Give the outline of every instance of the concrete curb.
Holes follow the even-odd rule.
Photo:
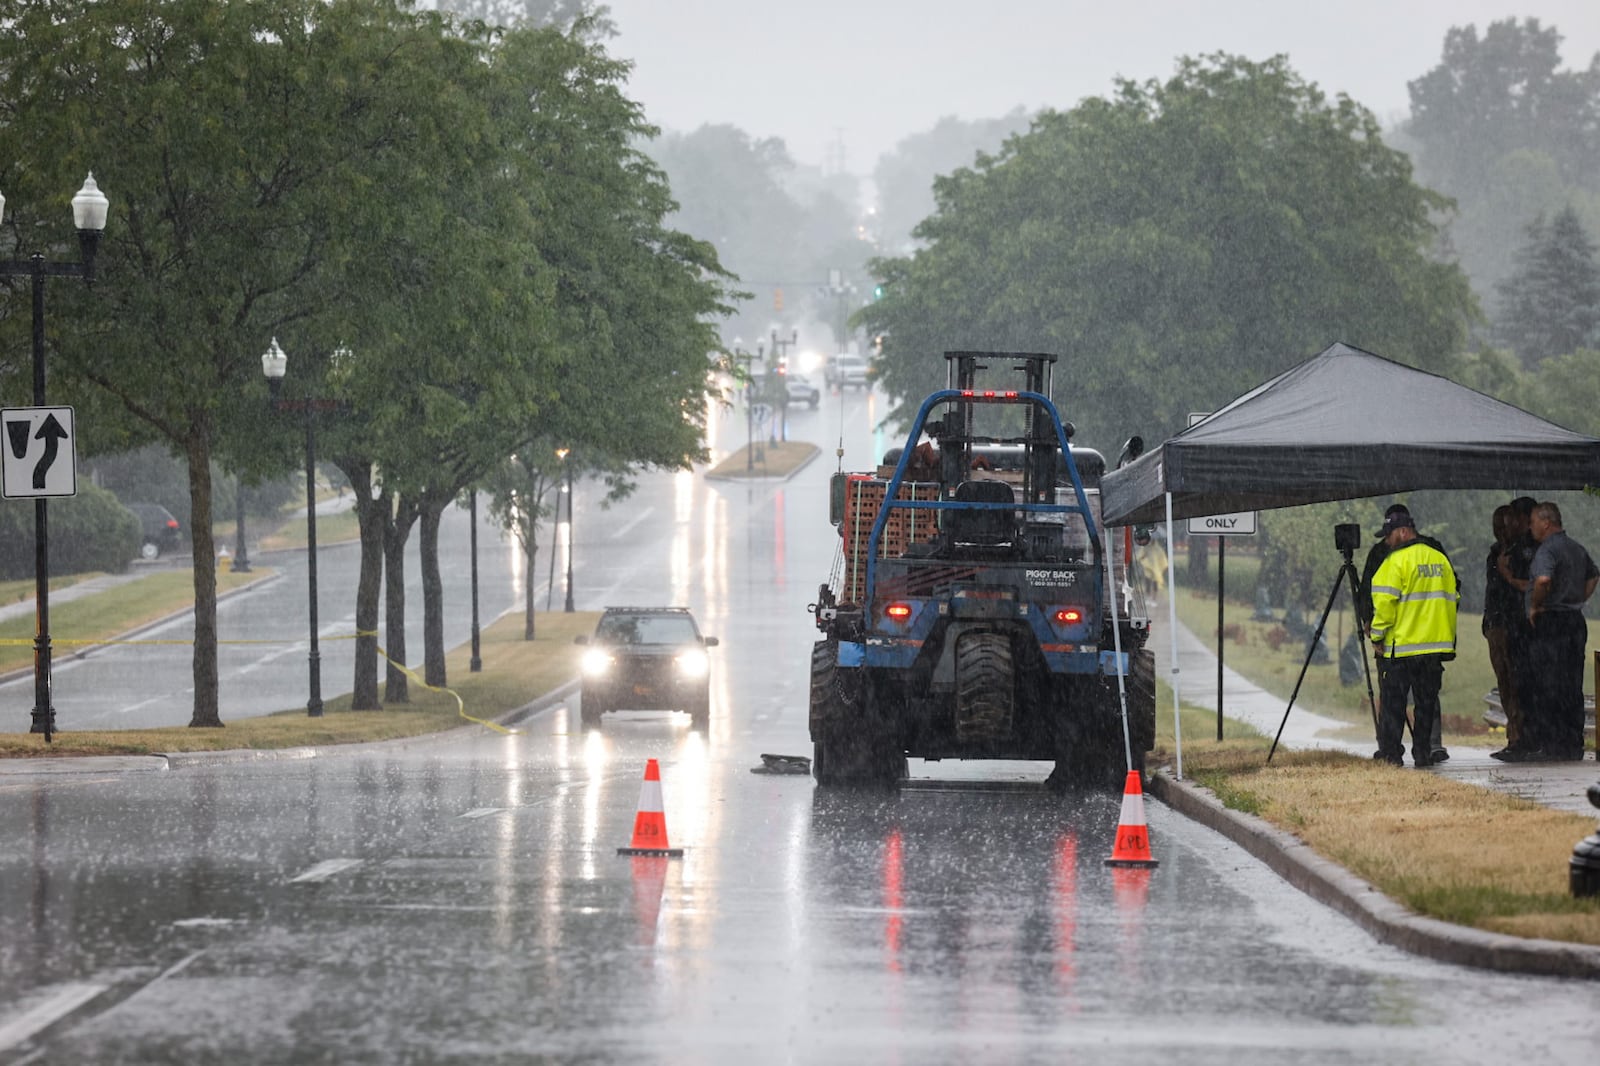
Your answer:
[[[192,605],[107,639],[100,643],[85,645],[64,653],[52,645],[52,662],[68,659],[83,659],[121,641],[130,640],[193,612]],[[282,579],[284,575],[279,571],[252,580],[243,585],[218,595],[216,602],[220,603]],[[31,665],[0,673],[0,685],[34,675],[35,668]]]
[[[305,759],[344,754],[358,754],[402,749],[436,743],[472,731],[481,731],[486,727],[473,723],[465,724],[438,731],[363,743],[352,743],[282,749],[233,749],[220,751],[182,752],[164,753],[160,756],[173,769],[230,763]],[[543,695],[494,719],[497,725],[509,726],[544,712],[561,703],[580,688],[581,680],[573,679]]]
[[[817,459],[822,453],[822,446],[812,444],[813,451],[808,457],[801,461],[792,469],[782,475],[764,476],[742,476],[713,474],[709,472],[702,475],[705,480],[721,484],[755,483],[760,484],[787,482]]]
[[[1434,960],[1499,971],[1563,977],[1600,978],[1600,947],[1492,933],[1421,916],[1384,895],[1373,886],[1316,853],[1300,839],[1262,819],[1226,808],[1209,791],[1171,777],[1165,769],[1146,774],[1147,789],[1159,800],[1178,813],[1229,838],[1310,897],[1346,915],[1380,941]]]

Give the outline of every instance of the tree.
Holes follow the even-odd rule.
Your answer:
[[[1501,303],[1495,326],[1501,340],[1517,353],[1525,365],[1532,366],[1553,356],[1575,352],[1585,346],[1600,347],[1600,264],[1596,258],[1596,248],[1574,210],[1565,207],[1546,225],[1541,215],[1526,227],[1526,242],[1518,252],[1515,271],[1499,287]]]
[[[1019,107],[998,118],[967,121],[950,115],[940,119],[931,129],[904,138],[892,150],[879,157],[872,175],[877,193],[876,238],[879,249],[899,256],[913,250],[912,232],[917,223],[932,213],[935,206],[933,187],[935,177],[973,164],[981,155],[998,151],[1006,139],[1028,129],[1029,115]]]
[[[442,0],[439,6],[464,19],[481,21],[496,26],[550,26],[566,29],[587,18],[597,33],[608,36],[614,34],[614,28],[602,10],[588,0]]]
[[[879,378],[900,401],[899,416],[944,379],[942,351],[963,348],[1047,351],[1063,356],[1054,373],[1057,396],[1085,442],[1114,447],[1132,431],[1151,439],[1182,427],[1188,411],[1210,409],[1338,339],[1430,369],[1444,369],[1459,348],[1475,306],[1460,270],[1428,258],[1437,230],[1428,215],[1446,202],[1413,183],[1408,159],[1383,144],[1374,116],[1345,97],[1330,102],[1279,59],[1256,63],[1230,56],[1180,60],[1177,75],[1165,83],[1122,81],[1111,99],[1088,99],[1069,112],[1046,112],[998,153],[936,182],[937,212],[916,229],[926,246],[910,257],[876,261],[886,295],[858,316],[871,332],[885,335]]]
[[[487,478],[484,487],[490,494],[489,516],[495,524],[512,532],[524,554],[523,590],[524,594],[524,640],[533,641],[536,635],[536,603],[535,590],[537,575],[538,531],[545,518],[559,518],[559,495],[555,504],[546,503],[550,492],[559,492],[567,472],[557,454],[555,441],[544,440],[532,443],[509,458]]]
[[[712,318],[725,313],[723,273],[710,247],[664,226],[673,205],[664,176],[636,146],[655,132],[622,91],[627,65],[609,57],[582,21],[568,30],[522,27],[501,33],[488,56],[499,166],[488,182],[500,192],[523,189],[529,231],[504,254],[520,254],[523,272],[539,279],[539,332],[520,332],[508,318],[487,336],[480,316],[447,315],[454,326],[432,326],[443,351],[456,352],[452,365],[432,367],[426,382],[426,416],[406,431],[383,435],[385,480],[413,503],[420,524],[424,601],[424,664],[428,684],[445,683],[441,601],[436,534],[442,508],[536,439],[560,439],[585,466],[653,464],[683,466],[703,454],[701,437],[712,354],[718,346]],[[487,210],[478,216],[486,223],[498,215]]]
[[[1539,211],[1552,212],[1564,204],[1577,205],[1593,226],[1600,223],[1600,54],[1581,70],[1560,70],[1561,33],[1537,19],[1493,21],[1481,36],[1475,26],[1454,27],[1446,34],[1440,64],[1409,84],[1412,114],[1403,131],[1417,146],[1418,170],[1425,182],[1457,200],[1460,213],[1451,226],[1453,243],[1466,269],[1485,291],[1512,271],[1511,250],[1517,246],[1519,232]]]
[[[245,472],[292,469],[299,427],[268,415],[258,356],[274,329],[299,328],[295,388],[320,378],[351,307],[396,282],[392,261],[368,252],[397,221],[383,209],[428,194],[464,148],[474,127],[458,84],[472,75],[471,48],[441,32],[442,21],[383,0],[286,0],[250,5],[130,0],[10,0],[0,5],[0,89],[7,106],[0,132],[5,186],[34,212],[73,175],[96,166],[114,198],[96,291],[57,319],[62,339],[53,366],[64,395],[90,402],[103,417],[120,417],[126,438],[163,440],[187,461],[190,481],[196,616],[193,726],[218,726],[214,553],[211,528],[211,462],[214,456]],[[19,245],[34,238],[33,216],[17,219],[10,235]]]

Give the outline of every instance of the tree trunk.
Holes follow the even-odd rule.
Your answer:
[[[192,656],[193,706],[190,727],[222,727],[219,709],[219,676],[217,638],[216,564],[212,525],[212,490],[208,426],[197,418],[186,448],[191,506],[192,565],[194,597],[194,639]]]
[[[537,554],[537,545],[530,544],[524,548],[525,561],[524,576],[525,618],[524,641],[535,641],[536,615],[535,575],[536,569],[535,562]]]
[[[442,687],[447,683],[443,632],[442,603],[443,589],[438,556],[438,533],[442,509],[450,502],[448,496],[441,502],[429,498],[422,507],[419,550],[424,602],[424,680],[429,686]]]
[[[372,467],[369,461],[359,458],[337,459],[336,464],[348,480],[354,494],[359,526],[360,546],[359,574],[356,595],[356,636],[352,700],[352,710],[382,710],[377,678],[378,644],[377,634],[384,565],[385,520],[388,498],[374,499],[372,495]]]
[[[404,560],[406,543],[417,516],[416,506],[406,497],[401,496],[393,507],[389,506],[390,494],[386,489],[382,495],[385,530],[384,550],[385,560],[385,641],[388,661],[383,701],[391,703],[409,703],[408,678],[398,664],[406,663]]]

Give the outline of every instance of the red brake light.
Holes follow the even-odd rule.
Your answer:
[[[169,519],[166,524],[167,528],[172,529],[176,529],[180,526],[176,519]]]
[[[888,606],[886,610],[887,617],[899,622],[903,622],[909,619],[912,613],[910,605],[901,603],[896,603]]]
[[[1054,620],[1059,625],[1065,625],[1076,624],[1082,620],[1082,613],[1079,609],[1073,608],[1066,608],[1055,611]]]

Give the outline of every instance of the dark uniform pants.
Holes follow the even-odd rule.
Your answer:
[[[1534,685],[1533,707],[1524,707],[1525,723],[1538,747],[1549,753],[1570,755],[1583,752],[1585,711],[1583,691],[1584,658],[1587,642],[1587,625],[1581,612],[1574,610],[1544,610],[1537,615],[1528,652],[1529,663]]]
[[[1386,758],[1397,760],[1403,756],[1408,694],[1414,706],[1413,740],[1412,755],[1418,765],[1430,763],[1433,746],[1432,737],[1440,716],[1440,693],[1443,671],[1443,659],[1437,655],[1418,655],[1386,659],[1381,672],[1380,715],[1378,726],[1379,753]]]

